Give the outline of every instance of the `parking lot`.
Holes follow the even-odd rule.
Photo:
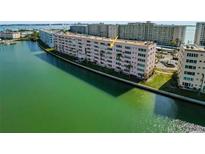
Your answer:
[[[166,52],[161,52],[159,53],[158,51],[157,55],[157,59],[156,68],[164,70],[168,70],[169,72],[169,70],[176,71],[177,69],[177,60],[172,58],[174,57],[173,54]]]

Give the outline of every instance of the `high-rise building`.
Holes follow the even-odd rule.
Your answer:
[[[200,46],[205,46],[205,22],[198,22],[196,25],[195,36],[194,43]]]
[[[119,26],[117,25],[108,25],[108,38],[116,38],[118,35],[118,30]]]
[[[205,93],[205,48],[200,47],[196,45],[182,45],[180,49],[179,55],[178,68],[178,84],[180,88],[193,90],[197,90],[202,92]]]
[[[146,23],[143,23],[140,22],[136,23],[129,23],[125,25],[119,25],[119,38],[123,39],[136,40],[147,40],[145,34],[146,36]]]
[[[154,41],[158,44],[161,45],[167,45],[178,46],[182,43],[184,43],[185,37],[186,26],[172,25],[159,25],[149,22],[144,23],[140,22],[135,22],[137,23],[129,23],[125,25],[120,25],[119,28],[119,37],[123,39],[139,40],[143,40]]]
[[[88,27],[88,34],[91,35],[103,37],[108,37],[108,25],[107,25],[103,23],[98,23],[100,24],[89,24]]]
[[[88,34],[88,26],[87,25],[83,25],[77,24],[79,25],[71,25],[70,27],[70,31],[74,33],[84,34]]]
[[[184,43],[185,39],[186,26],[178,25],[160,25],[149,22],[138,22],[134,23],[130,23],[122,25],[110,25],[101,23],[95,24],[90,24],[86,26],[83,27],[82,25],[71,26],[71,32],[79,33],[84,34],[88,34],[90,35],[103,37],[114,38],[117,36],[121,39],[131,40],[148,41],[154,41],[158,44],[161,45],[176,46],[180,46],[181,43]]]
[[[155,65],[155,60],[156,44],[152,42],[135,41],[125,40],[116,40],[116,41],[113,47],[109,47],[112,42],[112,39],[108,38],[87,35],[68,33],[55,33],[54,36],[54,40],[55,49],[59,52],[72,56],[81,60],[86,60],[91,62],[94,64],[111,69],[117,72],[121,72],[125,74],[131,75],[141,79],[146,79],[152,75]]]

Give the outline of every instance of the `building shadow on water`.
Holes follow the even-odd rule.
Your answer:
[[[203,126],[205,126],[205,106],[200,105],[187,102],[176,99],[169,98],[161,95],[156,95],[155,102],[154,113],[161,116],[167,117],[173,119],[177,119],[191,123],[197,124]],[[173,86],[176,86],[176,80],[174,79],[175,80],[170,80],[161,87],[160,90],[165,90],[163,89],[172,87],[172,90],[170,89],[172,92],[180,95],[181,90],[176,91],[178,90]]]
[[[42,60],[58,68],[71,75],[75,76],[75,77],[88,83],[97,88],[102,90],[111,95],[115,97],[117,97],[128,91],[134,87],[116,80],[108,78],[103,76],[87,70],[71,64],[62,60],[59,59],[47,53],[40,53],[34,55],[36,56]]]
[[[37,42],[27,41],[25,42],[28,47],[30,50],[28,51],[34,52],[38,52],[42,50],[40,49]]]

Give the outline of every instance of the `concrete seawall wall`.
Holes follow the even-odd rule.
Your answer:
[[[150,87],[137,83],[124,79],[108,74],[105,73],[88,67],[72,61],[62,57],[54,53],[46,51],[43,47],[39,45],[43,50],[52,55],[58,58],[70,63],[74,65],[88,70],[104,76],[117,80],[121,82],[123,82],[136,87],[144,90],[158,94],[169,97],[180,100],[187,102],[203,105],[205,105],[205,101],[202,101],[194,99],[188,97],[182,96],[172,93],[160,90],[155,89],[151,87]]]

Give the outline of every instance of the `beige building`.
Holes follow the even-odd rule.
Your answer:
[[[196,25],[195,36],[194,43],[201,46],[205,46],[205,22],[198,22]]]
[[[123,39],[138,40],[146,40],[146,23],[136,22],[138,23],[129,23],[125,25],[119,25],[119,38]]]
[[[117,25],[108,25],[108,38],[116,38],[118,36],[119,38],[118,34],[118,30],[119,26]]]
[[[173,40],[173,27],[171,27],[168,25],[154,25],[151,31],[151,38],[149,38],[149,39],[154,41],[158,43],[156,44],[165,45],[171,45],[171,41]]]
[[[17,39],[21,37],[21,36],[20,32],[6,31],[2,32],[0,32],[0,38],[5,39]]]
[[[76,24],[78,25],[71,25],[70,28],[70,32],[82,34],[88,34],[88,26],[86,25],[80,24]]]
[[[129,23],[125,25],[120,25],[119,28],[119,37],[123,39],[139,40],[143,40],[154,41],[158,44],[161,45],[174,45],[178,46],[182,43],[184,43],[185,38],[186,26],[172,25],[160,25],[149,22],[137,22],[135,23]]]
[[[205,49],[196,45],[182,45],[179,53],[178,72],[178,85],[182,88],[187,89],[198,90],[204,93],[205,93]]]
[[[98,23],[100,24],[89,24],[88,27],[88,34],[91,35],[103,37],[108,37],[108,25],[107,25],[103,23]]]
[[[63,34],[65,33],[55,33],[54,36],[54,46],[57,51],[77,58],[81,61],[87,60],[97,65],[111,69],[118,72],[122,72],[125,74],[131,75],[141,79],[146,79],[152,75],[155,65],[155,60],[156,44],[149,42],[137,41],[117,40],[114,45],[114,47],[110,48],[110,44],[112,41],[112,39],[86,35],[77,34],[69,33]]]
[[[116,38],[117,35],[118,37],[118,25],[109,25],[101,23],[97,24],[93,24],[85,25],[79,24],[70,26],[70,32],[82,34],[87,34],[95,36],[105,37],[110,38]]]
[[[176,25],[160,25],[149,22],[137,22],[133,23],[130,23],[122,25],[110,25],[102,23],[91,24],[82,26],[83,25],[79,25],[71,26],[71,32],[75,32],[83,34],[87,34],[95,36],[105,37],[110,38],[114,38],[117,36],[121,39],[131,40],[146,41],[155,41],[157,44],[162,45],[167,45],[178,46],[182,43],[184,43],[185,38],[186,26]]]

